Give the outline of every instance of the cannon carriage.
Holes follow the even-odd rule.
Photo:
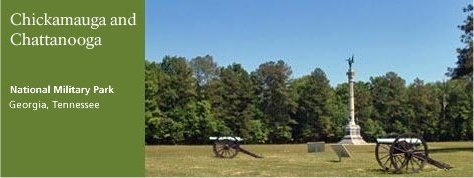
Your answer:
[[[241,147],[240,146],[240,142],[244,140],[243,139],[239,137],[231,137],[228,136],[224,137],[209,137],[210,140],[214,141],[213,147],[213,151],[216,157],[221,158],[233,158],[240,152],[246,154],[255,158],[263,158],[262,156],[258,155],[247,150]]]
[[[435,166],[441,169],[448,169],[453,168],[449,164],[434,160],[429,157],[428,147],[425,141],[420,137],[411,133],[406,134],[398,135],[393,135],[383,138],[376,139],[375,156],[378,163],[384,170],[397,173],[409,173],[418,172],[424,168],[427,163]]]

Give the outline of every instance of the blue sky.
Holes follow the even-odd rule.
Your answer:
[[[294,78],[309,74],[317,67],[322,68],[326,73],[333,86],[346,81],[347,58],[354,54],[355,58],[354,68],[356,72],[356,80],[368,81],[371,76],[380,76],[389,71],[395,71],[410,84],[416,77],[429,82],[447,79],[444,75],[448,67],[453,67],[456,61],[456,48],[463,46],[460,40],[461,31],[457,28],[467,16],[461,10],[471,1],[465,0],[381,0],[297,0],[293,1],[287,0],[146,0],[146,60],[159,61],[166,55],[176,55],[188,58],[210,54],[221,67],[234,63],[241,63],[249,73],[266,61],[282,59],[292,67]]]

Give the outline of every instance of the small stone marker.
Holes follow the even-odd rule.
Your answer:
[[[319,152],[324,152],[325,150],[325,142],[308,142],[307,145],[308,153]]]
[[[331,147],[336,153],[339,158],[339,162],[341,162],[341,158],[344,157],[350,158],[351,156],[351,155],[344,145],[342,144],[335,144],[331,145]]]

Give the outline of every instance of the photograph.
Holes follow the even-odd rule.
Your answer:
[[[472,30],[473,10],[472,1],[462,0],[377,1],[373,0],[346,1],[342,0],[225,0],[145,0],[145,41],[144,108],[145,176],[150,177],[473,177],[473,69]]]

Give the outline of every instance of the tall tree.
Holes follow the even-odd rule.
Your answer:
[[[303,135],[303,129],[307,123],[302,121],[306,118],[306,113],[301,112],[302,108],[301,104],[300,104],[303,91],[309,82],[310,77],[309,75],[305,75],[305,76],[291,80],[289,87],[290,87],[291,92],[293,92],[292,96],[295,98],[291,98],[296,102],[296,110],[294,114],[290,116],[295,120],[296,124],[292,126],[292,137],[294,142],[297,143],[304,142],[305,138],[306,139]]]
[[[244,70],[240,64],[233,64],[221,69],[219,80],[212,81],[210,86],[212,91],[211,98],[212,104],[218,118],[224,121],[226,126],[230,129],[232,135],[238,135],[244,138],[244,140],[251,142],[265,142],[267,138],[267,131],[263,128],[260,120],[257,120],[261,117],[256,106],[255,88],[249,74]]]
[[[464,140],[468,139],[472,140],[473,128],[472,129],[473,121],[473,110],[472,95],[471,84],[465,80],[449,80],[446,85],[446,95],[445,118],[445,122],[448,126],[447,130],[448,130],[446,137],[450,140]]]
[[[206,89],[210,81],[217,79],[219,76],[219,69],[217,65],[214,61],[212,56],[208,55],[204,56],[199,56],[194,58],[190,60],[190,65],[193,71],[193,75],[196,79],[197,85],[197,93],[200,99],[202,99],[206,98],[205,94],[207,94]]]
[[[261,64],[258,69],[254,72],[252,74],[257,87],[257,93],[260,100],[260,109],[262,110],[265,124],[269,126],[270,131],[269,138],[270,143],[284,143],[292,141],[292,133],[291,126],[296,123],[290,116],[295,112],[295,103],[292,99],[290,88],[288,87],[292,70],[284,61],[280,60],[276,62],[272,61]]]
[[[157,116],[159,111],[158,102],[157,91],[158,93],[158,86],[159,80],[163,79],[163,74],[159,68],[158,68],[154,62],[150,64],[147,60],[145,66],[145,118],[148,119]]]
[[[145,140],[147,144],[174,144],[182,142],[184,140],[183,133],[183,125],[180,123],[170,118],[164,113],[159,109],[159,103],[162,102],[158,96],[158,93],[164,90],[160,90],[160,85],[163,85],[168,79],[168,75],[163,72],[160,65],[153,62],[151,64],[147,61],[145,65]]]
[[[347,125],[348,119],[348,99],[349,95],[348,90],[348,85],[347,83],[343,83],[333,88],[335,95],[335,107],[332,112],[333,117],[332,122],[333,120],[335,137],[338,142],[345,134],[345,126]],[[345,84],[345,88],[343,87]]]
[[[408,119],[410,124],[411,131],[416,133],[420,135],[424,138],[428,140],[438,140],[436,133],[438,129],[439,118],[441,111],[441,105],[439,99],[435,90],[431,85],[427,85],[420,79],[416,78],[412,84],[408,88],[408,104],[407,109],[409,109]]]
[[[457,57],[458,61],[456,63],[457,66],[454,68],[448,68],[448,73],[446,74],[454,79],[463,78],[468,78],[472,83],[473,67],[473,43],[472,39],[473,33],[473,16],[472,12],[473,8],[472,3],[462,10],[468,14],[466,20],[464,20],[464,24],[458,26],[459,29],[464,33],[461,37],[461,42],[463,42],[465,46],[457,49],[458,56]]]
[[[155,119],[161,115],[161,112],[160,112],[158,107],[156,93],[157,95],[158,85],[158,80],[157,82],[158,77],[156,74],[156,68],[154,63],[150,63],[146,60],[145,67],[145,139],[147,143],[151,143],[156,142],[154,138],[156,131],[154,125],[151,120]]]
[[[186,109],[195,102],[196,92],[195,85],[195,81],[192,75],[192,71],[184,57],[174,57],[166,56],[161,63],[158,64],[152,63],[146,66],[145,85],[145,121],[147,125],[145,130],[147,135],[147,142],[171,144],[182,143],[185,139],[185,128],[190,128],[186,124],[186,118],[182,116],[190,113],[192,110]]]
[[[401,133],[410,132],[409,124],[410,125],[409,121],[406,116],[407,114],[406,106],[407,98],[406,92],[405,81],[394,72],[387,72],[384,76],[372,77],[370,79],[372,87],[373,98],[373,102],[375,110],[374,114],[374,118],[382,123],[386,123],[384,126],[384,130],[389,133],[392,132]]]
[[[301,141],[317,141],[319,140],[328,141],[330,137],[335,136],[334,129],[334,125],[332,112],[336,108],[335,103],[336,102],[334,92],[329,84],[329,80],[327,79],[326,75],[322,69],[316,68],[309,76],[305,77],[304,83],[299,89],[298,95],[296,120],[298,123],[295,128],[299,131],[295,137],[301,138]]]
[[[174,109],[183,108],[190,103],[196,99],[196,84],[195,80],[193,76],[192,70],[188,64],[187,60],[183,57],[169,56],[165,56],[160,66],[162,71],[168,76],[159,84],[158,98],[160,98],[160,104],[159,106],[161,110],[166,112]]]

